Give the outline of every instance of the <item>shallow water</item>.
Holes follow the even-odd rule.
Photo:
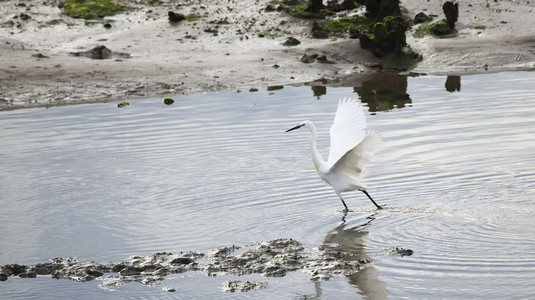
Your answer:
[[[130,106],[118,109],[117,102],[1,112],[0,192],[0,264],[35,264],[56,257],[75,257],[80,261],[122,261],[133,255],[187,251],[207,252],[220,246],[243,245],[280,238],[294,238],[309,248],[335,243],[373,262],[355,274],[315,282],[299,270],[279,279],[259,275],[207,277],[204,273],[191,272],[169,276],[157,287],[133,283],[111,289],[99,287],[100,280],[84,283],[46,278],[28,279],[12,278],[0,283],[0,298],[71,298],[76,295],[112,298],[332,298],[395,299],[410,298],[527,298],[535,296],[535,169],[535,97],[533,93],[534,71],[466,76],[460,78],[387,76],[374,78],[355,88],[290,87],[263,89],[257,92],[232,92],[174,97],[176,103],[167,107],[160,98],[130,101]],[[285,130],[306,119],[314,121],[320,130],[318,144],[325,159],[328,152],[328,131],[339,97],[360,97],[366,103],[368,128],[383,131],[386,146],[377,153],[367,171],[368,192],[388,209],[377,211],[361,192],[346,193],[345,199],[351,211],[345,216],[340,201],[331,189],[322,185],[313,168],[308,147],[309,132],[300,131],[284,134]],[[268,288],[242,293],[223,293],[220,285],[227,280],[252,280],[268,282]],[[414,250],[411,256],[392,255],[394,246]],[[173,294],[161,290],[168,286],[177,288]]]

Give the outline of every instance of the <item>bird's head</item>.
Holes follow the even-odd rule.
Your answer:
[[[310,127],[311,122],[309,121],[304,121],[304,122],[300,124],[285,131],[286,133],[303,127]]]

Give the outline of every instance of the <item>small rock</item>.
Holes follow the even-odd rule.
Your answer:
[[[20,19],[25,21],[31,19],[31,16],[27,14],[23,13],[22,12],[19,16]]]
[[[40,53],[36,53],[38,54],[32,54],[32,57],[41,58],[49,58],[49,56],[44,55]]]
[[[319,55],[317,56],[317,60],[319,63],[330,64],[335,64],[335,62],[333,61],[328,60],[326,55]]]
[[[169,22],[174,23],[180,22],[181,21],[185,19],[185,15],[184,15],[180,13],[176,13],[172,11],[168,11],[168,18]]]
[[[0,276],[0,281],[4,281],[8,280],[8,276],[5,274],[1,273]]]
[[[422,12],[419,12],[414,18],[414,24],[424,23],[432,20],[432,17],[431,17],[426,14]]]
[[[103,45],[99,45],[90,50],[82,52],[72,52],[71,55],[78,56],[88,57],[94,59],[108,59],[112,57],[112,51],[105,46]]]
[[[300,44],[301,44],[301,42],[295,38],[293,37],[288,37],[284,43],[281,45],[286,46],[296,46]]]
[[[309,54],[304,54],[301,58],[301,62],[306,63],[311,63],[316,61],[320,63],[334,64],[335,62],[328,60],[326,55],[322,54],[315,54],[307,55]]]
[[[402,257],[405,256],[410,256],[414,253],[413,250],[409,249],[402,248],[398,247],[393,247],[387,250],[390,255],[397,255]]]
[[[122,102],[118,104],[117,105],[118,108],[123,108],[130,105],[130,103],[128,102]],[[126,270],[128,271],[124,271],[127,273],[131,273],[131,270]],[[124,269],[122,270],[121,271],[121,275],[122,273]]]
[[[163,291],[168,292],[176,292],[176,288],[174,287],[165,287],[161,290]]]
[[[171,98],[165,98],[164,100],[164,104],[168,105],[172,105],[174,102],[175,101]]]
[[[317,54],[313,54],[309,55],[308,54],[304,54],[301,58],[300,61],[304,63],[310,63],[315,62],[315,61],[318,56]]]

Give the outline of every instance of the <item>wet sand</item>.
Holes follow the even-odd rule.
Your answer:
[[[28,107],[121,100],[237,89],[247,89],[278,85],[298,84],[321,79],[343,85],[346,78],[351,78],[351,84],[377,71],[378,64],[388,68],[388,62],[374,57],[369,51],[361,49],[358,40],[342,38],[314,39],[310,37],[309,20],[296,19],[282,11],[265,12],[268,1],[233,0],[223,2],[213,0],[200,3],[188,1],[179,6],[146,6],[127,1],[134,9],[93,23],[64,16],[54,0],[39,2],[16,0],[1,2],[0,7],[0,110]],[[490,2],[479,0],[467,4],[460,3],[457,32],[446,38],[427,37],[416,39],[409,32],[407,42],[424,57],[413,72],[429,74],[460,74],[517,70],[531,70],[535,68],[535,29],[532,18],[535,3],[527,1],[509,1]],[[435,20],[443,18],[442,1],[412,1],[401,1],[406,13],[411,18],[420,12],[436,16]],[[71,54],[88,50],[102,44],[114,53],[110,59],[92,59]],[[200,20],[169,23],[167,16],[169,10],[186,14],[194,13],[201,16]],[[300,58],[306,54],[325,55],[330,63],[303,63]],[[290,36],[298,39],[302,43],[296,46],[283,46],[284,41]]]

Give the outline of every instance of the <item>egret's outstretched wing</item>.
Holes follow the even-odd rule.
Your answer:
[[[382,133],[374,131],[370,131],[359,144],[347,152],[331,167],[331,171],[340,172],[356,180],[359,180],[362,172],[366,165],[371,159],[376,150],[382,145],[383,139]]]
[[[348,99],[344,98],[339,100],[338,107],[334,119],[334,121],[330,129],[330,150],[327,162],[331,167],[335,163],[348,151],[354,147],[364,138],[365,134],[366,121],[364,112],[360,103],[357,99]]]

